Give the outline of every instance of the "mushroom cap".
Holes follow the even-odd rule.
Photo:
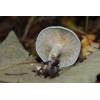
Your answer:
[[[59,26],[51,26],[49,27],[48,27],[42,30],[39,34],[36,41],[36,50],[41,59],[45,62],[48,61],[49,54],[53,47],[57,44],[62,46],[60,54],[59,62],[60,61],[59,65],[60,69],[62,67],[66,67],[70,66],[74,64],[78,58],[80,53],[81,45],[80,41],[76,34],[71,30],[70,29]]]

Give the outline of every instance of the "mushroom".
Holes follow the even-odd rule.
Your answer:
[[[36,41],[36,50],[38,54],[43,61],[44,62],[48,62],[48,66],[47,69],[50,70],[53,68],[55,69],[55,68],[51,66],[58,66],[60,67],[59,68],[68,67],[74,64],[78,58],[80,53],[81,45],[80,41],[76,34],[71,30],[70,29],[59,26],[51,26],[49,27],[48,27],[42,30],[39,34]],[[58,62],[59,60],[59,64]],[[57,68],[58,68],[58,67],[55,67]]]

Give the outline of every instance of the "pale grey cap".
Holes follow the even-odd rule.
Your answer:
[[[36,50],[41,59],[45,62],[48,61],[49,54],[52,48],[57,44],[61,44],[62,48],[61,50],[61,54],[59,59],[60,61],[59,66],[62,67],[66,67],[70,66],[74,64],[78,58],[80,53],[81,45],[80,41],[76,34],[71,30],[70,29],[59,26],[51,26],[49,27],[48,27],[42,30],[39,34],[36,41]]]

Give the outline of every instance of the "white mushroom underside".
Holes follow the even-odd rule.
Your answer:
[[[49,60],[48,59],[50,55],[50,53],[54,46],[55,47],[56,45],[60,45],[61,48],[60,53],[61,57],[60,55],[60,61],[59,66],[62,67],[67,67],[74,64],[78,58],[80,51],[81,45],[80,41],[74,32],[66,28],[58,26],[54,26],[56,27],[50,27],[46,28],[40,32],[40,34],[38,36],[36,43],[36,50],[41,59],[45,62]],[[59,49],[58,47],[57,49]]]

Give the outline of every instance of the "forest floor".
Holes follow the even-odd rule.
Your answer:
[[[34,67],[37,66],[41,65],[42,64],[36,61],[34,56],[29,56],[28,52],[25,50],[19,41],[19,40],[15,34],[16,33],[12,31],[11,30],[9,34],[6,38],[0,45],[0,82],[7,83],[29,83],[27,82],[36,83],[38,82],[42,83],[49,82],[57,83],[55,82],[62,83],[71,83],[69,82],[78,83],[92,83],[96,82],[97,78],[97,75],[100,74],[100,50],[95,51],[95,52],[88,56],[88,58],[82,62],[79,62],[72,66],[73,67],[63,69],[60,73],[60,75],[54,78],[46,78],[38,76],[33,72]]]

